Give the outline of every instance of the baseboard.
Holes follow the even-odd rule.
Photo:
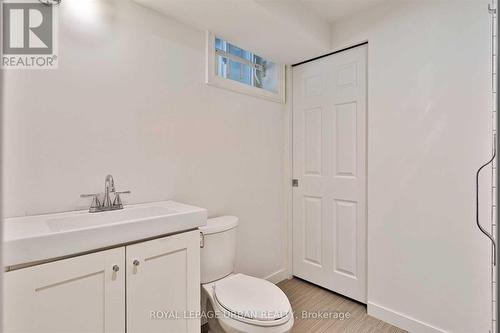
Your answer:
[[[375,304],[371,302],[367,302],[367,311],[369,315],[393,325],[410,332],[429,333],[447,333],[447,331],[437,328],[427,323],[423,322],[382,306]]]
[[[286,268],[284,268],[280,270],[264,278],[264,279],[276,284],[280,282],[289,278],[289,276],[288,272]]]

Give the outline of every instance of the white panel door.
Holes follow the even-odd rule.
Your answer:
[[[293,188],[293,274],[299,277],[362,302],[366,302],[366,103],[366,46],[361,46],[294,67],[293,74],[293,178],[298,179],[300,185]]]
[[[125,332],[125,247],[100,252],[17,270],[5,273],[4,278],[4,321],[4,332],[63,333]],[[116,264],[118,271],[112,270]]]
[[[198,316],[200,309],[200,235],[198,231],[192,231],[125,247],[126,249],[127,271],[127,333],[134,333],[172,332],[179,333],[187,332],[191,333],[200,332],[200,320]]]

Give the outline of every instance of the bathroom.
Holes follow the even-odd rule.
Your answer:
[[[496,90],[497,0],[64,0],[3,0],[1,92],[3,257],[2,323],[4,332],[469,332],[497,332],[496,250],[476,222],[496,241],[496,159],[481,170],[476,187],[476,173],[496,152]],[[222,300],[210,294],[218,283],[238,280],[239,286],[225,295],[240,308],[219,319],[205,314]],[[335,114],[328,109],[334,97],[342,98],[353,92],[358,106],[354,118],[347,107]],[[50,44],[51,52],[27,50],[48,61],[28,66],[20,52],[32,44]],[[133,283],[150,264],[163,273]],[[246,320],[245,311],[278,316]],[[149,242],[169,247],[149,256]],[[196,315],[168,318],[171,311],[192,311]],[[15,19],[22,21],[19,34],[25,33],[16,46]],[[239,80],[231,76],[229,63],[239,65]],[[50,21],[51,38],[37,28]],[[253,73],[247,85],[243,67]],[[263,81],[256,73],[268,68]],[[345,100],[332,102],[337,106],[348,105]],[[169,299],[179,302],[169,309]],[[341,140],[327,140],[343,133]],[[328,173],[335,164],[335,178]]]

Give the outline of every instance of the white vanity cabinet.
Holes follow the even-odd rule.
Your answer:
[[[200,321],[197,316],[192,319],[184,318],[184,313],[200,311],[200,291],[199,232],[195,230],[148,241],[83,255],[10,271],[5,273],[4,295],[4,333],[21,332],[25,333],[46,332],[54,333],[87,332],[200,332]],[[157,320],[151,311],[171,314]],[[172,317],[171,313],[177,313],[179,319]]]
[[[126,252],[127,270],[127,290],[126,299],[127,305],[126,316],[128,333],[159,332],[199,332],[200,328],[199,310],[200,306],[200,237],[198,231],[194,231],[127,246]]]
[[[115,249],[99,252],[12,271],[5,274],[4,297],[5,313],[4,311],[5,332],[125,332],[125,247]],[[112,270],[115,265],[120,268],[117,272]]]

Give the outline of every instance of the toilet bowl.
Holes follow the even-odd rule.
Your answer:
[[[210,333],[232,332],[259,333],[283,333],[291,331],[294,322],[292,309],[287,297],[278,287],[266,280],[242,274],[233,273],[236,246],[236,228],[239,220],[233,216],[224,216],[216,218],[209,219],[206,226],[199,228],[202,236],[201,261],[201,305],[208,322]]]

